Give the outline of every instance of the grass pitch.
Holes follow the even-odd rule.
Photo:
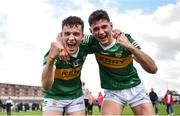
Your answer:
[[[33,116],[41,116],[42,114],[42,112],[40,111],[31,111],[27,112],[12,112],[12,116],[30,116],[28,115]],[[166,112],[165,106],[163,105],[158,105],[158,111],[159,111],[158,115],[167,115]],[[133,115],[133,113],[130,108],[131,107],[126,106],[123,112],[123,115]],[[180,115],[180,104],[176,104],[172,107],[174,108],[175,115]],[[94,106],[96,107],[93,107],[93,115],[99,115],[99,111],[98,107]],[[6,112],[0,112],[0,116],[6,116]]]

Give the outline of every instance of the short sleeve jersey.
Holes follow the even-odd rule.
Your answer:
[[[128,49],[124,48],[117,43],[116,43],[111,47],[105,50],[104,50],[98,42],[99,41],[94,41],[94,42],[91,47],[91,52],[95,53],[96,59],[99,65],[99,70],[101,83],[101,87],[104,89],[117,90],[126,89],[134,87],[140,84],[141,82],[141,81],[137,73],[137,71],[135,67],[133,65],[133,61],[132,54]],[[137,42],[133,39],[131,37],[129,34],[125,34],[128,39],[136,48],[140,49],[140,47]]]
[[[89,49],[86,39],[87,37],[85,36],[83,40],[83,42],[82,40],[79,47],[79,51],[76,57],[72,57],[71,55],[70,60],[66,61],[68,62],[63,61],[58,58],[56,60],[54,64],[55,69],[54,80],[52,87],[47,90],[43,92],[45,98],[50,98],[60,100],[69,100],[77,98],[83,95],[82,89],[81,86],[81,82],[80,78],[81,72],[82,67],[88,53],[88,47]],[[44,66],[47,62],[48,52],[44,57]]]

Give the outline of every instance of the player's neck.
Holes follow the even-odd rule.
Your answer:
[[[116,41],[113,37],[110,42],[108,43],[110,44],[105,45],[107,46],[100,44],[100,46],[105,50],[106,50],[112,47],[112,45],[113,47],[116,42]]]

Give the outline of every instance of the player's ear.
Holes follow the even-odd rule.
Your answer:
[[[62,36],[63,38],[63,33],[61,31],[60,36],[61,37],[60,41],[63,42]]]
[[[62,34],[62,32],[60,32],[57,36],[56,41],[57,39],[57,42],[63,43]]]
[[[82,34],[82,39],[80,40],[84,39],[85,34]]]
[[[57,41],[60,41],[61,37],[61,32],[59,33],[58,34],[56,38]]]
[[[91,27],[90,29],[89,27],[89,31],[92,33]]]
[[[113,28],[113,25],[111,21],[110,24],[111,28]]]

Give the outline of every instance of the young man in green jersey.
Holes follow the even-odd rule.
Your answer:
[[[71,17],[68,17],[62,21],[62,30],[61,34],[57,37],[58,42],[52,42],[51,45],[49,52],[45,55],[44,60],[44,68],[42,74],[42,86],[44,90],[43,116],[44,115],[62,115],[65,110],[65,114],[72,115],[85,115],[85,110],[83,94],[81,86],[81,82],[80,77],[82,66],[88,53],[91,53],[90,49],[91,43],[92,45],[94,40],[94,36],[90,35],[84,35],[83,32],[84,27],[84,23],[79,17],[73,16],[69,16]],[[117,30],[112,30],[115,31],[112,36],[117,36],[117,32],[120,32]],[[65,61],[64,59],[68,59],[67,58],[69,54],[69,59]]]
[[[98,62],[101,82],[101,86],[105,91],[104,101],[102,105],[101,115],[121,115],[123,111],[124,105],[130,105],[131,108],[135,115],[154,115],[154,111],[150,100],[148,94],[137,73],[136,69],[133,64],[133,59],[139,63],[145,71],[154,74],[157,72],[157,67],[155,63],[152,58],[140,50],[140,47],[136,41],[128,34],[121,33],[117,36],[117,40],[114,39],[111,32],[113,27],[112,23],[106,11],[102,10],[96,10],[89,16],[89,20],[90,29],[91,33],[95,36],[96,40],[91,47],[91,51],[95,54],[97,62]]]
[[[68,17],[62,21],[62,31],[59,37],[57,42],[52,42],[51,45],[49,52],[45,55],[44,60],[44,68],[42,74],[42,86],[44,90],[43,116],[44,115],[63,115],[63,110],[68,115],[85,115],[85,110],[83,94],[81,86],[81,82],[80,77],[82,66],[84,62],[87,55],[87,48],[89,48],[85,43],[83,38],[84,36],[83,31],[84,27],[84,23],[79,17],[73,16],[69,16],[71,17]],[[67,55],[65,51],[66,50],[69,55],[70,56],[68,61],[64,61],[58,57],[62,55]],[[62,43],[64,46],[63,48],[61,45]],[[60,41],[61,38],[61,43]]]

